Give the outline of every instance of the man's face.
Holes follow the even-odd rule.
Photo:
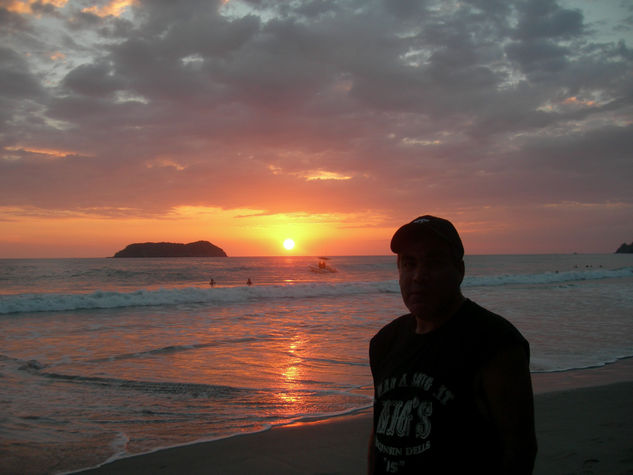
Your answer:
[[[449,246],[446,242],[429,232],[416,242],[405,246],[398,255],[399,282],[403,301],[411,313],[417,317],[425,319],[441,318],[461,297],[460,287],[464,274],[463,260],[459,260],[453,255]]]

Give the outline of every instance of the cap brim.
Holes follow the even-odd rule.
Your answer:
[[[414,223],[408,223],[398,229],[392,238],[390,245],[391,251],[396,254],[400,252],[405,245],[412,242],[416,242],[421,236],[429,233],[442,238],[430,227]]]

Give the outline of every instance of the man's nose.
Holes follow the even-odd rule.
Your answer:
[[[423,265],[417,265],[414,270],[413,275],[413,280],[417,282],[423,281],[427,279],[428,277],[428,269]]]

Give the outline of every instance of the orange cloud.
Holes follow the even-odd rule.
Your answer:
[[[88,7],[83,9],[82,12],[87,13],[91,13],[99,17],[112,16],[119,17],[123,11],[130,6],[137,3],[137,0],[111,0],[107,5],[101,6],[94,6]]]
[[[299,172],[286,172],[280,167],[273,165],[268,165],[268,168],[273,175],[281,175],[286,174],[292,176],[296,176],[305,179],[306,181],[325,180],[347,181],[353,178],[352,176],[346,175],[336,172],[324,170],[310,170]]]
[[[597,105],[595,101],[591,100],[585,100],[579,99],[575,96],[573,96],[568,98],[563,101],[563,104],[570,105],[579,105],[588,107],[592,107]]]
[[[68,0],[14,0],[8,2],[8,4],[5,8],[9,11],[14,13],[25,14],[33,14],[32,5],[35,4],[50,4],[58,8],[62,7],[66,4]]]
[[[353,177],[349,176],[340,174],[336,172],[322,171],[316,171],[309,174],[304,177],[309,181],[318,180],[349,180]]]
[[[5,147],[5,150],[12,151],[19,151],[48,156],[44,158],[61,158],[65,157],[69,155],[75,155],[77,152],[72,151],[53,149],[32,147],[13,146],[9,147]]]

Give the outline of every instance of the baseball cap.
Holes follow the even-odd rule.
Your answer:
[[[392,238],[390,246],[393,253],[399,253],[403,246],[407,243],[416,241],[425,233],[431,232],[448,243],[458,259],[462,259],[464,255],[464,250],[462,242],[457,231],[451,222],[445,219],[429,215],[421,216],[402,226],[396,231]]]

